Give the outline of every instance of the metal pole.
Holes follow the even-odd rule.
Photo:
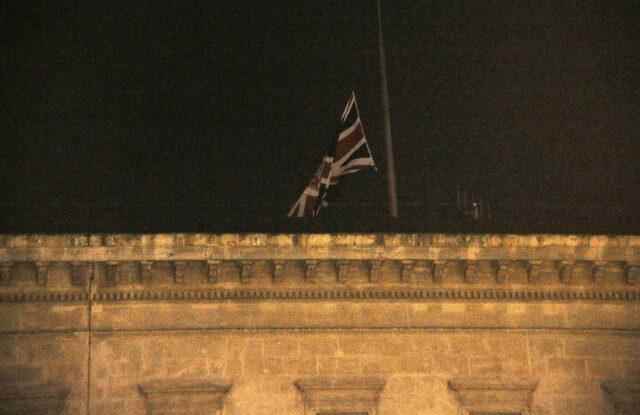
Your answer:
[[[381,94],[384,116],[385,138],[387,161],[387,172],[388,192],[390,211],[390,215],[394,218],[398,218],[398,208],[396,188],[396,179],[393,150],[391,128],[391,121],[386,68],[386,60],[382,24],[381,0],[377,0],[378,26],[378,35],[380,66]]]

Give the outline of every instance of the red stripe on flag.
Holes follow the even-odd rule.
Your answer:
[[[356,126],[350,134],[339,141],[336,147],[336,151],[335,155],[334,160],[339,160],[352,150],[364,137],[364,132],[361,124],[358,120]]]

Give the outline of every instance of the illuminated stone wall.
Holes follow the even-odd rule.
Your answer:
[[[636,413],[640,387],[640,237],[532,235],[230,235],[178,234],[174,235],[60,235],[0,236],[0,401],[8,413],[79,414],[239,414],[307,414],[339,412],[385,414],[527,413],[536,415]]]

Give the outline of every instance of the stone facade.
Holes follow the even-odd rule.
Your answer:
[[[134,415],[183,414],[365,414],[374,415],[413,414],[436,415],[519,414],[523,415],[638,414],[640,409],[640,236],[376,234],[290,235],[241,234],[160,234],[154,235],[0,235],[0,414]]]

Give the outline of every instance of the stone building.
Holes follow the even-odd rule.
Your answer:
[[[0,414],[135,415],[242,415],[279,414],[458,415],[513,414],[526,415],[640,414],[640,236],[617,236],[389,234],[158,234],[152,235],[0,235]]]

